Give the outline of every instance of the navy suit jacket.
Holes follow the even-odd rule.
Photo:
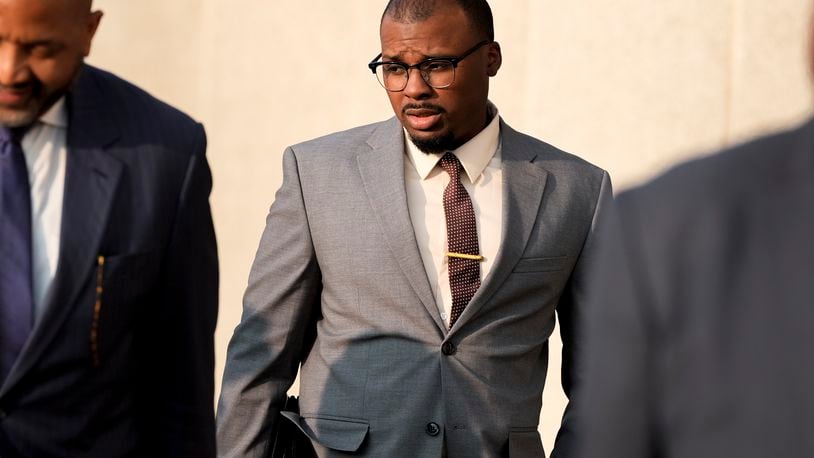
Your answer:
[[[593,283],[586,330],[584,386],[577,387],[581,458],[611,458],[688,457],[701,458],[814,457],[814,265],[814,119],[797,129],[770,135],[712,156],[681,165],[643,187],[620,195],[607,223]]]
[[[212,180],[205,156],[205,133],[200,124],[134,86],[104,71],[85,65],[67,97],[69,124],[67,135],[67,162],[59,260],[56,275],[47,297],[44,312],[0,392],[0,456],[46,457],[214,457],[213,383],[213,335],[216,322],[218,278],[216,245],[208,200]]]

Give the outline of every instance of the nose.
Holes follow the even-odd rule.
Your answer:
[[[0,85],[5,86],[12,86],[25,78],[25,65],[26,53],[16,44],[8,42],[2,42],[0,45]]]
[[[403,91],[405,95],[415,100],[423,100],[432,97],[434,90],[423,78],[420,71],[416,68],[411,68],[410,71],[407,83]]]

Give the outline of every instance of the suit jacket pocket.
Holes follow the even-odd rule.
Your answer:
[[[153,251],[141,253],[134,253],[106,256],[104,262],[104,276],[103,280],[106,286],[114,287],[135,292],[139,292],[155,280],[155,275],[158,271],[158,253]]]
[[[150,291],[153,284],[156,280],[159,270],[157,253],[152,252],[105,256],[99,256],[93,282],[95,286],[95,300],[92,306],[91,329],[91,350],[95,366],[99,366],[107,358],[105,353],[111,351],[120,342],[129,335],[134,325],[134,320],[139,310],[143,299]]]
[[[545,454],[540,435],[536,428],[512,428],[509,433],[509,458],[545,458]]]
[[[330,449],[347,452],[354,452],[359,449],[367,435],[369,428],[368,421],[339,417],[306,415],[300,416],[293,412],[284,411],[280,413],[291,421],[312,440]]]
[[[521,258],[515,266],[513,270],[514,273],[525,273],[558,271],[565,268],[568,256],[557,256],[555,257]]]
[[[139,297],[151,288],[157,277],[159,270],[159,253],[153,251],[105,256],[103,270],[103,284],[105,292],[105,298],[116,303],[123,303]]]

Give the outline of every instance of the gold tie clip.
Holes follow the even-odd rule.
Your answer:
[[[485,258],[481,255],[475,255],[462,253],[448,252],[445,256],[462,259],[473,260],[481,262],[483,262]]]

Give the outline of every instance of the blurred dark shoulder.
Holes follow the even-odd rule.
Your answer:
[[[622,212],[630,211],[633,207],[650,215],[676,215],[709,211],[734,210],[740,202],[746,205],[773,196],[783,197],[781,195],[808,181],[814,171],[814,118],[795,128],[759,137],[716,153],[686,162],[676,166],[646,184],[621,193],[617,200]]]

